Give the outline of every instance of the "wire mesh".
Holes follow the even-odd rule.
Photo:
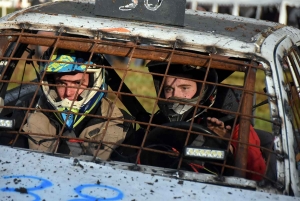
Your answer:
[[[113,41],[88,38],[81,36],[62,34],[55,35],[41,32],[31,33],[21,30],[2,33],[0,41],[1,45],[1,93],[4,103],[1,107],[1,117],[14,120],[15,127],[11,129],[1,129],[0,144],[48,152],[53,154],[57,153],[76,156],[83,154],[106,160],[118,161],[212,174],[220,178],[224,176],[235,176],[247,178],[251,175],[275,183],[276,171],[273,167],[276,162],[276,154],[273,150],[273,136],[271,129],[273,125],[281,126],[277,122],[272,120],[267,102],[275,97],[265,92],[264,78],[265,70],[258,62],[245,58],[231,58],[218,55],[180,49],[175,42],[172,49],[135,42]],[[190,102],[185,98],[165,98],[166,88],[165,83],[168,78],[187,80],[196,84],[198,90]],[[224,151],[226,157],[222,160],[217,160],[185,155],[184,149],[191,146],[195,148],[204,148],[208,150]],[[57,72],[47,72],[47,68],[54,64],[60,66],[78,66],[85,70],[68,73],[74,78],[78,73],[82,74],[81,79],[62,81]],[[249,148],[260,150],[266,164],[266,169],[262,172],[256,172],[250,169],[248,160]],[[85,55],[85,60],[55,60],[60,49],[81,52]],[[292,96],[290,104],[294,107],[295,125],[299,132],[299,91],[294,86],[290,86]],[[224,122],[223,130],[230,126],[227,133],[219,134],[208,129],[207,117],[214,117]],[[183,115],[177,115],[175,123],[170,122],[171,116],[166,116],[163,110],[172,108],[176,106],[185,107]],[[183,66],[197,72],[188,77],[181,73],[169,74],[172,70]],[[55,101],[60,102],[66,98],[69,102],[69,106],[55,105],[49,100],[50,93],[56,93]],[[249,141],[252,125],[260,139],[260,144]],[[59,95],[59,91],[74,91],[74,98],[68,98]],[[95,73],[99,71],[105,76],[101,84],[94,87],[99,78],[95,78]],[[85,75],[88,75],[89,85],[83,85]],[[90,94],[104,94],[101,98],[88,95]],[[68,123],[72,115],[75,119],[69,127]],[[212,79],[212,72],[216,72],[217,80]],[[196,146],[196,140],[203,142],[201,146]],[[293,53],[297,58],[299,70],[299,54]],[[151,62],[155,64],[164,64],[150,67]],[[79,101],[85,103],[77,108]],[[93,57],[99,58],[96,62]],[[107,83],[108,88],[103,87]]]

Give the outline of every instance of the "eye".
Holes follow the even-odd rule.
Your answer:
[[[186,86],[182,86],[182,90],[187,90],[191,87]]]
[[[172,92],[172,88],[170,87],[166,87],[165,86],[164,91],[168,93]]]
[[[60,81],[56,81],[56,84],[59,86],[66,86],[66,84],[64,82]]]

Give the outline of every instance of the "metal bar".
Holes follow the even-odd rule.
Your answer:
[[[211,64],[214,68],[226,70],[235,71],[245,72],[247,64],[240,61],[236,61],[228,59],[224,62],[225,57],[222,57],[214,55],[209,56],[196,54],[197,53],[190,53],[182,51],[175,51],[172,57],[172,63],[187,64],[197,66],[208,67],[209,58],[213,59]],[[170,59],[170,49],[148,47],[146,46],[137,46],[135,51],[132,56],[132,58],[137,58],[157,61],[161,61],[168,62]],[[94,48],[94,52],[97,53],[108,54],[117,56],[128,57],[132,50],[133,45],[121,46],[120,43],[115,43],[98,40]],[[61,36],[60,41],[56,48],[72,49],[74,50],[90,52],[91,48],[96,40],[93,41],[85,39],[78,40],[74,40],[74,38],[62,37]],[[54,46],[56,38],[52,36],[48,38],[44,36],[38,37],[35,35],[24,34],[20,39],[20,43],[35,45],[46,46]],[[12,36],[11,41],[18,39]]]
[[[249,115],[252,115],[253,98],[254,94],[248,91],[244,91],[244,96],[243,96],[241,112],[242,114],[240,117],[239,128],[239,135],[238,139],[240,143],[238,143],[236,151],[235,162],[235,167],[243,169],[246,169],[247,167],[248,145],[244,143],[248,143],[249,137],[249,128],[251,124],[251,119]],[[247,78],[245,81],[245,90],[247,90],[254,91],[255,87],[256,73],[256,69],[250,67],[248,73]],[[246,172],[241,170],[235,170],[235,176],[245,178],[246,174]],[[243,116],[243,114],[244,114],[248,115],[248,116]]]
[[[10,42],[8,38],[8,36],[6,37],[0,37],[0,56],[4,56],[5,52],[5,49],[6,51],[8,47],[10,43]]]

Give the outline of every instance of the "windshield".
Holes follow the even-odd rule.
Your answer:
[[[173,44],[173,48],[132,41],[92,39],[84,36],[63,34],[56,35],[50,32],[23,33],[19,32],[8,32],[1,35],[1,95],[2,99],[0,144],[9,146],[75,157],[89,156],[94,160],[125,162],[136,165],[145,165],[182,171],[185,179],[215,183],[223,182],[225,178],[238,177],[254,181],[263,181],[274,186],[274,191],[280,190],[281,183],[277,181],[278,173],[277,164],[280,159],[274,149],[274,140],[281,127],[280,122],[271,117],[278,114],[271,109],[270,102],[276,101],[276,94],[267,93],[270,86],[265,85],[267,71],[262,63],[246,58],[227,57],[216,54],[209,54],[193,50],[177,48],[177,44]],[[296,47],[285,60],[287,68],[286,82],[290,84],[290,100],[295,136],[299,136],[299,83],[293,81],[299,80],[299,51]],[[243,183],[227,180],[226,185],[239,185],[249,188],[259,188],[255,182]]]

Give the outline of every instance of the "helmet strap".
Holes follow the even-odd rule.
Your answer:
[[[90,88],[92,88],[94,85],[94,80],[95,78],[94,73],[88,73],[89,77],[89,82],[87,87]]]
[[[66,125],[68,129],[72,129],[73,127],[74,118],[74,114],[61,113],[61,116],[64,121],[66,121]],[[69,111],[67,110],[66,110],[64,111]]]

